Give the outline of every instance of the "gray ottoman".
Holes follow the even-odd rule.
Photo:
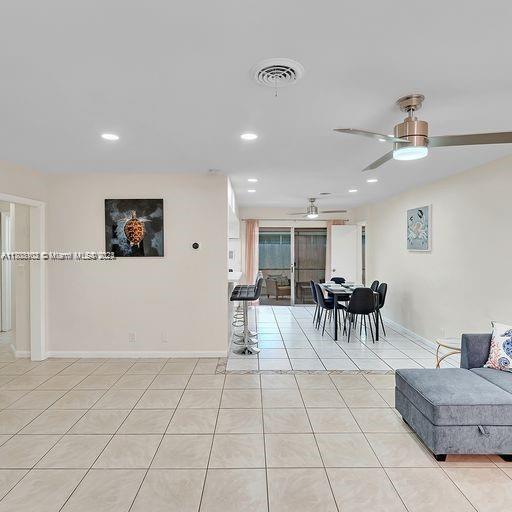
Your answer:
[[[445,460],[447,454],[512,454],[512,394],[472,371],[461,368],[444,368],[442,369],[401,369],[396,371],[395,406],[404,419],[439,460]]]

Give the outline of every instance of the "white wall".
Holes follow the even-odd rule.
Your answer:
[[[383,315],[425,338],[432,339],[442,336],[457,336],[464,332],[489,332],[491,319],[512,323],[512,282],[511,259],[512,249],[510,195],[512,188],[512,156],[401,194],[379,203],[352,211],[358,221],[367,221],[367,282],[377,279],[389,283],[388,296]],[[406,211],[410,208],[432,204],[432,251],[428,253],[409,252],[406,248]]]
[[[121,258],[111,262],[49,262],[49,352],[131,352],[135,351],[196,352],[213,355],[225,354],[227,347],[227,179],[222,176],[161,174],[105,174],[49,176],[48,225],[48,247],[56,251],[105,250],[104,198],[164,198],[165,258]],[[136,343],[128,343],[128,332],[137,332]],[[197,252],[190,248],[194,241],[200,242],[202,248]]]
[[[38,172],[29,170],[20,166],[13,165],[6,162],[0,162],[0,193],[13,195],[36,200],[44,201],[46,194],[46,177]]]

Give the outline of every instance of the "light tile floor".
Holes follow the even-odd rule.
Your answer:
[[[39,363],[22,360],[0,362],[0,511],[127,512],[157,511],[176,512],[248,512],[375,511],[503,511],[512,500],[512,466],[493,456],[449,457],[446,463],[437,463],[401,419],[393,406],[393,374],[292,374],[216,374],[217,361],[209,359],[166,360],[49,360]]]
[[[347,336],[343,336],[340,329],[337,343],[333,338],[333,326],[328,323],[324,334],[313,325],[314,308],[310,306],[257,306],[250,309],[250,329],[258,332],[259,347],[262,351],[256,356],[237,355],[232,351],[239,346],[232,344],[226,367],[227,372],[241,371],[259,373],[270,371],[293,372],[357,372],[390,373],[399,368],[435,368],[435,347],[425,345],[418,341],[401,334],[386,325],[386,336],[381,329],[379,341],[374,343],[369,332],[367,337],[364,331],[359,332],[359,327],[353,331],[349,342]],[[459,356],[451,356],[443,362],[441,366],[459,366]]]
[[[490,456],[452,457],[438,464],[399,416],[393,405],[393,373],[342,373],[272,372],[259,369],[257,374],[221,373],[218,359],[110,359],[106,360],[52,359],[42,362],[15,360],[8,353],[0,354],[0,512],[147,512],[311,512],[370,511],[449,512],[472,511],[491,512],[505,510],[512,501],[512,464]],[[259,322],[280,325],[306,325],[308,310],[273,312],[275,322]],[[289,348],[317,350],[313,331],[301,329],[304,336],[289,336],[285,329],[282,333],[283,350],[288,351],[287,343],[306,339],[310,346]],[[355,350],[365,352],[365,357],[339,357],[357,365],[360,359],[385,361],[373,347],[354,339]],[[400,339],[399,346],[388,350],[419,350],[389,331],[385,343]],[[295,355],[285,360],[309,360]],[[337,346],[346,353],[344,343]],[[333,348],[335,342],[325,339]]]

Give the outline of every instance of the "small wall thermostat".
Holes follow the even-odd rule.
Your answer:
[[[200,244],[198,242],[194,242],[193,244],[192,242],[192,247],[194,250],[198,250],[200,248]]]

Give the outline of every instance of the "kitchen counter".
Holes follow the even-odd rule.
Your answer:
[[[236,271],[232,272],[228,272],[228,282],[232,282],[234,283],[239,282],[242,276],[242,272]]]

